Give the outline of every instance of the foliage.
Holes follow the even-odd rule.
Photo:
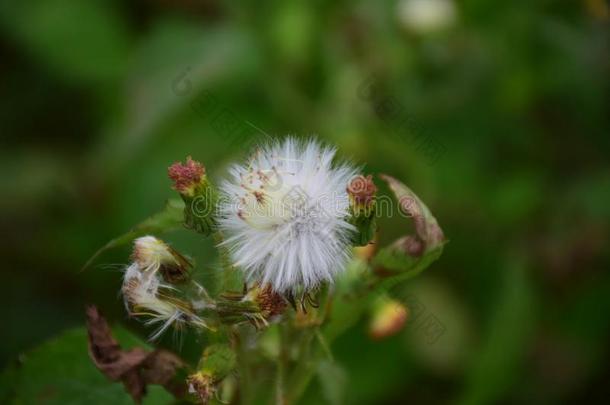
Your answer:
[[[604,1],[566,2],[508,2],[454,1],[453,21],[439,29],[422,32],[401,14],[405,0],[386,2],[146,2],[36,0],[0,4],[1,100],[2,146],[0,150],[0,218],[3,289],[0,302],[6,309],[0,334],[0,357],[3,367],[0,403],[7,393],[29,396],[25,371],[39,376],[31,381],[57,381],[62,363],[46,357],[35,370],[27,365],[27,358],[83,323],[83,304],[97,302],[115,323],[129,323],[139,337],[149,333],[125,318],[123,304],[117,299],[118,275],[130,254],[124,244],[103,252],[84,272],[79,269],[100,246],[161,209],[161,202],[174,197],[164,176],[168,165],[190,154],[213,169],[209,176],[216,181],[228,162],[252,146],[251,139],[288,134],[316,134],[372,173],[391,173],[421,195],[442,224],[448,243],[433,268],[391,293],[421,309],[399,335],[378,343],[370,340],[359,307],[349,311],[354,300],[336,308],[337,327],[306,338],[329,345],[335,361],[346,373],[314,370],[301,403],[323,403],[340,397],[348,404],[481,402],[488,401],[518,403],[604,402],[610,303],[609,240],[610,198],[608,95],[608,6]],[[198,276],[213,292],[221,289],[214,243],[183,229],[178,209],[176,227],[162,236],[193,256]],[[69,352],[70,358],[87,369],[82,378],[122,396],[122,386],[108,383],[90,364],[82,331],[81,339]],[[182,343],[166,336],[159,344],[178,352],[195,367],[203,347],[215,342],[187,332]],[[404,219],[377,220],[384,248],[407,232]],[[355,260],[336,292],[349,291],[367,269],[366,260]],[[257,363],[251,384],[272,390],[273,369]],[[265,356],[275,362],[280,333],[274,325],[264,333]],[[446,325],[446,334],[430,345],[425,326],[429,315]],[[346,388],[340,395],[323,386],[321,375],[346,375]],[[268,403],[269,395],[252,393],[253,402]],[[434,145],[444,152],[431,160]],[[199,108],[207,100],[213,111]]]

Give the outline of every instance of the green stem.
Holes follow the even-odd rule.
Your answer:
[[[233,328],[233,334],[234,344],[238,362],[237,367],[239,375],[239,393],[240,403],[243,405],[248,405],[251,403],[250,380],[249,355],[246,345],[244,343],[244,335],[242,330],[237,326]]]
[[[286,394],[286,376],[289,360],[289,349],[288,324],[284,323],[279,324],[280,342],[280,349],[277,361],[277,370],[276,393],[276,405],[288,405],[289,403]]]
[[[212,234],[214,243],[218,248],[219,252],[220,260],[224,271],[233,271],[233,266],[230,260],[228,251],[226,247],[221,245],[224,241],[224,236],[221,231],[217,231]]]
[[[224,236],[221,231],[217,230],[212,236],[214,242],[218,249],[220,261],[223,271],[223,290],[229,290],[234,286],[232,282],[236,274],[236,270],[232,263],[227,247],[221,245],[224,240]]]
[[[315,365],[317,364],[318,355],[317,353],[311,354],[311,344],[316,331],[310,328],[304,331],[300,344],[299,354],[294,371],[292,372],[286,395],[287,404],[295,404],[305,391],[312,377],[313,377]]]

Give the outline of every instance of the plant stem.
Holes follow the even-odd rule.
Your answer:
[[[243,405],[249,405],[251,401],[250,382],[249,355],[245,342],[245,337],[243,331],[239,326],[234,326],[233,331],[234,348],[237,355],[237,367],[239,375],[239,393],[240,403]]]
[[[289,332],[287,323],[279,323],[280,344],[280,348],[277,361],[277,370],[276,393],[276,405],[288,405],[289,403],[286,394],[286,376],[289,360]]]
[[[235,277],[235,268],[232,263],[230,257],[229,253],[226,247],[221,245],[224,240],[224,236],[221,231],[217,230],[212,236],[215,244],[218,249],[220,261],[223,271],[223,290],[229,290],[233,287],[232,282]]]
[[[224,271],[229,271],[233,270],[232,264],[229,258],[229,254],[225,246],[220,246],[224,240],[224,236],[221,231],[215,231],[212,236],[215,244],[219,251],[220,261]]]
[[[316,332],[311,328],[304,331],[300,344],[299,356],[298,357],[295,368],[291,375],[287,390],[286,397],[289,404],[295,404],[304,392],[308,385],[313,375],[313,371],[314,367],[317,363],[318,356],[317,352],[312,355],[311,347],[311,343]],[[317,325],[314,329],[318,329]]]

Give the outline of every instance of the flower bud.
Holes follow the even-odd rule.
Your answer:
[[[199,371],[187,378],[187,382],[190,393],[195,395],[203,404],[207,404],[216,392],[218,384],[236,367],[236,356],[234,352],[228,345],[222,344],[216,344],[206,348],[199,365]]]
[[[265,320],[268,320],[283,313],[287,305],[285,299],[279,294],[272,289],[271,285],[267,285],[263,288],[257,284],[249,290],[244,299],[253,301],[258,304],[261,314]]]
[[[257,283],[243,294],[239,293],[225,293],[216,301],[215,308],[221,322],[228,324],[237,324],[245,322],[250,322],[258,329],[265,327],[272,318],[283,313],[287,305],[283,297],[272,289],[272,285],[267,285],[263,288]]]
[[[375,196],[377,188],[373,182],[371,174],[365,177],[361,175],[357,175],[350,180],[347,187],[347,191],[350,202],[350,223],[356,227],[358,231],[353,240],[354,245],[359,246],[365,246],[373,239],[376,230],[375,215],[375,207],[376,201]]]
[[[181,162],[176,162],[168,168],[168,175],[174,182],[174,189],[182,195],[193,197],[196,195],[200,188],[204,187],[206,179],[205,167],[200,163],[194,160],[189,156],[186,160],[186,164],[182,164]]]
[[[390,188],[395,195],[399,204],[399,208],[402,212],[413,220],[416,235],[408,239],[404,240],[407,253],[414,257],[420,256],[425,253],[443,246],[446,241],[444,234],[437,221],[428,208],[411,189],[391,176],[385,175],[381,175],[382,179],[387,182]]]
[[[216,191],[207,178],[205,168],[202,164],[194,160],[189,156],[184,164],[177,162],[172,165],[168,168],[168,175],[174,183],[173,188],[179,192],[185,203],[184,215],[185,223],[187,227],[207,236],[216,228],[216,222],[213,216],[217,200],[217,196]]]
[[[376,340],[383,339],[394,335],[401,330],[408,318],[408,310],[404,305],[397,301],[386,297],[380,299],[374,304],[371,321],[369,327],[369,333],[372,338]]]
[[[375,205],[375,195],[377,188],[372,180],[372,174],[365,177],[361,175],[357,175],[351,179],[347,187],[347,191],[350,199],[350,203],[354,210],[355,214],[369,216]]]

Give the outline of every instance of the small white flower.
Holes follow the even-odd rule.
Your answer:
[[[223,244],[228,250],[235,266],[242,268],[248,279],[271,284],[276,292],[292,291],[300,287],[307,290],[315,287],[324,281],[332,281],[335,275],[342,270],[351,253],[349,239],[355,228],[348,223],[349,201],[346,188],[350,179],[357,174],[356,170],[347,164],[333,165],[335,149],[321,146],[315,139],[306,142],[289,138],[261,148],[243,165],[235,165],[230,171],[231,178],[221,185],[221,216],[219,223],[227,238]]]

